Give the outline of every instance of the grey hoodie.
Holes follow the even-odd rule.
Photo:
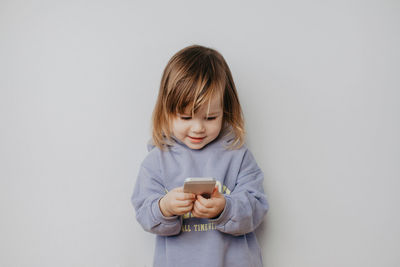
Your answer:
[[[262,221],[269,207],[263,188],[263,174],[254,159],[250,151],[244,146],[233,151],[225,148],[232,140],[228,138],[220,138],[210,143],[202,149],[198,150],[191,149],[178,140],[166,152],[150,145],[148,154],[141,165],[131,200],[136,212],[136,217],[138,221],[146,231],[156,234],[156,245],[153,265],[157,267],[200,267],[204,266],[211,267],[236,266],[241,267],[262,266],[262,259],[260,249],[256,238],[253,232]],[[213,219],[195,218],[189,213],[182,216],[165,217],[161,213],[158,202],[168,191],[182,186],[186,177],[215,177],[220,192],[224,194],[226,201],[225,208],[218,218]]]

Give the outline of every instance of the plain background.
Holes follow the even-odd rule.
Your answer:
[[[244,111],[248,144],[265,174],[265,188],[272,209],[257,232],[262,249],[265,267],[355,267],[400,267],[400,193],[400,92],[400,1],[343,1],[146,1],[39,1],[0,0],[0,267],[108,267],[151,266],[154,246],[154,236],[143,231],[136,221],[130,198],[140,163],[146,154],[146,143],[150,136],[150,119],[163,69],[171,56],[186,45],[199,44],[215,48],[223,54],[232,70]]]

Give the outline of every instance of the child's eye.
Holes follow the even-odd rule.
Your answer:
[[[189,120],[192,118],[189,116],[181,116],[180,118],[183,120]]]
[[[214,117],[208,117],[205,119],[210,120],[215,120],[216,119],[215,115]]]

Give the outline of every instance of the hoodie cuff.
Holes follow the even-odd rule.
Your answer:
[[[159,202],[161,198],[155,200],[152,205],[152,213],[154,221],[158,223],[159,222],[170,224],[176,223],[178,216],[167,217],[163,215],[161,211],[159,206]]]
[[[229,215],[230,213],[232,204],[231,203],[232,201],[230,197],[225,195],[225,198],[226,202],[225,207],[221,214],[217,218],[213,219],[210,219],[210,222],[213,222],[215,225],[220,226],[224,226],[230,219]]]

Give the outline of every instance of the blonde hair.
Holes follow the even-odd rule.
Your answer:
[[[162,149],[172,142],[171,138],[172,134],[171,125],[172,118],[178,113],[184,113],[186,108],[190,108],[193,115],[202,105],[216,96],[220,96],[223,114],[222,128],[220,134],[226,135],[233,134],[233,141],[229,146],[230,149],[237,148],[243,145],[245,136],[243,115],[235,85],[229,67],[221,54],[217,51],[213,49],[198,45],[192,45],[177,52],[169,61],[164,70],[162,77],[157,100],[152,117],[152,138],[153,144]]]

